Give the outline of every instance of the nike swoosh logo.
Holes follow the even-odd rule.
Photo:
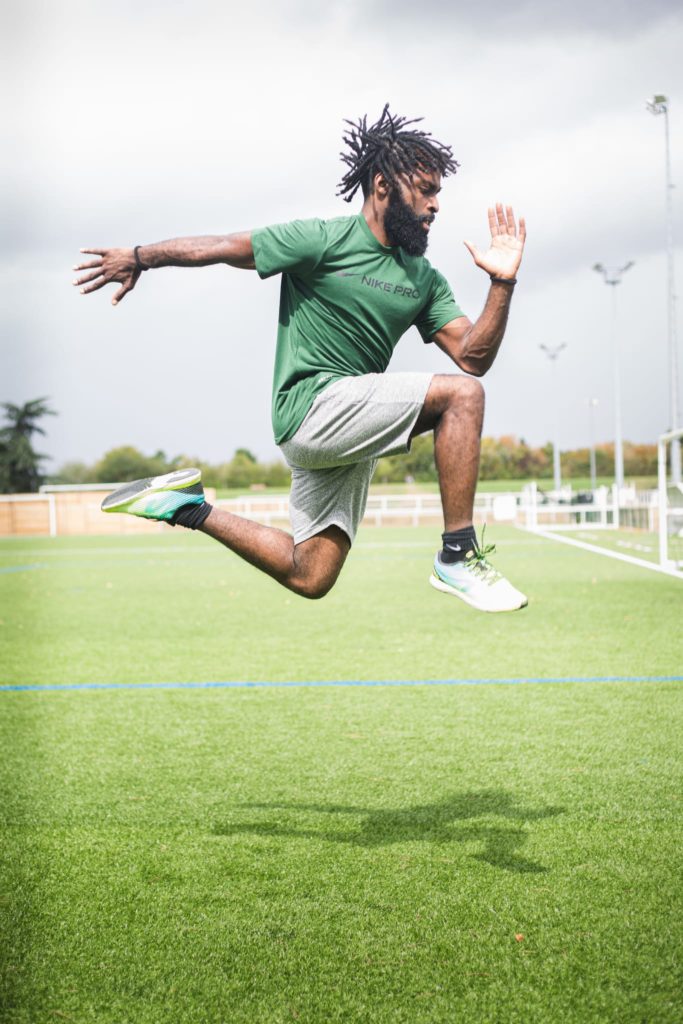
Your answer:
[[[343,271],[335,272],[335,276],[344,277],[348,277],[361,276],[361,273],[356,273]]]
[[[462,549],[460,545],[456,545],[450,544],[447,543],[445,546],[447,549],[458,552],[462,551]]]

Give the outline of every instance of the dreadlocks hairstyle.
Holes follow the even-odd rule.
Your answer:
[[[365,197],[372,191],[373,177],[380,172],[389,185],[396,188],[398,176],[411,175],[417,171],[428,172],[436,171],[442,176],[455,173],[460,165],[453,158],[451,148],[433,139],[430,133],[414,129],[406,131],[406,127],[421,122],[423,118],[409,119],[391,114],[387,102],[378,121],[368,128],[366,115],[356,122],[344,120],[349,127],[342,136],[349,152],[339,154],[349,169],[340,182],[338,194],[350,203],[360,186]]]

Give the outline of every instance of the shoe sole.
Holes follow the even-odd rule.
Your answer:
[[[458,597],[470,606],[477,610],[489,613],[508,612],[522,609],[528,605],[528,600],[526,597],[523,602],[516,605],[503,608],[487,608],[474,601],[464,592],[446,583],[439,577],[433,573],[429,579],[430,584],[436,589],[442,592]]]
[[[187,469],[157,477],[145,478],[126,484],[114,491],[103,500],[101,507],[103,512],[117,512],[126,511],[125,506],[143,497],[166,491],[182,490],[201,482],[201,471],[197,469]]]

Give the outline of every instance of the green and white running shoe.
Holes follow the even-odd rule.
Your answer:
[[[189,505],[202,505],[205,500],[201,479],[201,469],[191,468],[176,471],[165,475],[133,481],[118,488],[105,498],[100,508],[106,512],[126,513],[148,519],[171,522],[180,508]]]
[[[499,612],[512,611],[525,607],[528,603],[527,597],[519,591],[499,572],[488,561],[486,556],[496,549],[493,545],[467,552],[465,560],[449,564],[442,562],[438,552],[436,556],[430,582],[432,586],[441,591],[458,597],[476,609],[488,612]]]

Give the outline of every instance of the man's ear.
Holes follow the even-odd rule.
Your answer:
[[[380,200],[386,199],[389,193],[390,189],[389,185],[384,176],[380,171],[373,177],[373,190]]]

